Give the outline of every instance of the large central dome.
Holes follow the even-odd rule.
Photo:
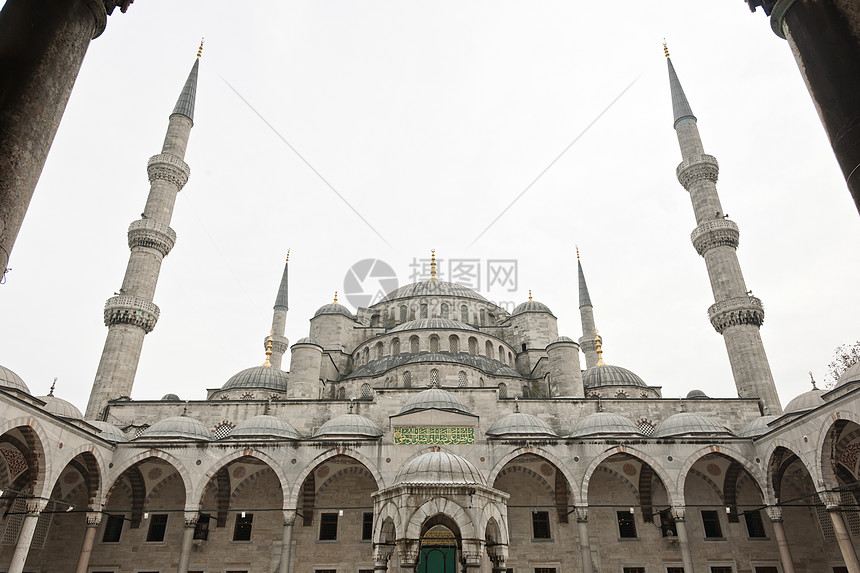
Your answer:
[[[405,285],[393,291],[383,298],[381,302],[389,302],[395,300],[423,296],[447,296],[474,299],[479,301],[488,302],[487,299],[476,292],[464,286],[457,284],[443,281],[433,280],[419,282]]]

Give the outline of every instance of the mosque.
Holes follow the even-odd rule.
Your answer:
[[[693,113],[667,53],[673,121],[682,154],[676,177],[691,196],[696,224],[690,239],[707,266],[715,300],[707,315],[725,341],[738,397],[712,398],[693,388],[684,399],[664,399],[657,380],[645,381],[631,370],[606,362],[581,261],[578,266],[581,337],[563,336],[549,306],[530,297],[509,312],[462,285],[431,279],[398,288],[373,305],[353,312],[336,301],[321,306],[310,320],[308,336],[291,344],[284,335],[288,311],[288,263],[276,293],[271,330],[257,364],[230,376],[203,400],[187,401],[169,393],[160,400],[133,400],[133,385],[146,334],[155,328],[160,311],[153,301],[159,271],[177,236],[170,224],[176,197],[191,174],[184,158],[193,125],[199,54],[170,118],[162,150],[147,161],[150,189],[142,217],[128,226],[129,261],[121,290],[107,301],[103,314],[108,333],[85,414],[55,395],[35,396],[12,370],[0,366],[0,572],[155,573],[383,573],[646,573],[860,573],[855,544],[859,536],[860,363],[847,371],[832,390],[812,389],[781,407],[760,334],[764,311],[761,300],[750,295],[737,259],[739,227],[725,215],[717,192],[718,162],[704,150]]]

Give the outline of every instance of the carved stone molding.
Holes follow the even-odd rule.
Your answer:
[[[153,330],[160,314],[160,310],[155,304],[138,297],[130,295],[119,295],[110,298],[106,301],[104,311],[104,320],[106,327],[115,324],[129,324],[140,327],[147,333]]]
[[[177,157],[171,154],[158,154],[151,157],[147,164],[147,171],[150,183],[156,180],[163,180],[176,185],[180,191],[187,182],[190,176],[190,167],[183,161]]]
[[[162,257],[166,256],[172,249],[175,244],[176,238],[176,234],[174,230],[160,222],[150,219],[141,219],[131,223],[128,229],[128,244],[130,249],[137,247],[145,247],[154,249],[161,253]]]
[[[719,167],[718,163],[715,157],[705,154],[690,157],[681,162],[676,169],[676,173],[678,180],[685,189],[689,190],[692,185],[697,182],[702,180],[706,180],[716,183],[718,179]]]
[[[730,220],[726,219],[716,219],[700,224],[691,234],[691,240],[695,249],[700,256],[704,256],[706,252],[713,248],[721,246],[729,246],[736,249],[739,243],[739,230],[737,224]]]
[[[766,512],[771,521],[776,522],[782,521],[782,508],[779,506],[767,506],[765,509]]]
[[[761,300],[752,296],[740,296],[717,302],[708,309],[709,320],[717,332],[721,334],[729,327],[748,324],[756,326],[762,326],[764,319],[764,310]]]

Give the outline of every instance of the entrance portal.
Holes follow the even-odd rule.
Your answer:
[[[421,540],[421,549],[416,573],[456,573],[456,564],[457,542],[455,535],[447,528],[441,525],[437,525],[425,532]]]

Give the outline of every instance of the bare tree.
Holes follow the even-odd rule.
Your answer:
[[[825,382],[828,387],[833,387],[843,373],[860,360],[860,341],[856,341],[858,342],[842,344],[835,349],[832,361],[827,366],[827,372],[825,376]]]

